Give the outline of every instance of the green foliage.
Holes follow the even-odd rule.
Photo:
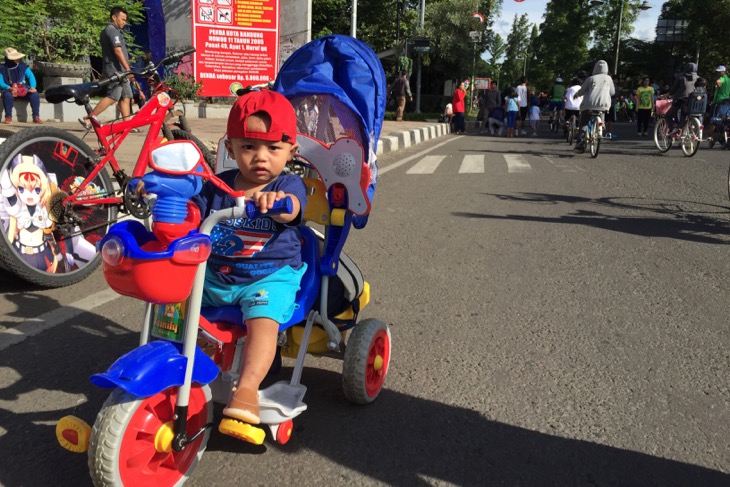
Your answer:
[[[397,72],[399,73],[404,70],[407,72],[407,76],[410,77],[412,72],[412,67],[413,63],[412,59],[406,56],[399,56],[397,63]]]
[[[0,41],[3,46],[12,46],[27,54],[34,60],[56,62],[80,62],[87,61],[89,55],[99,56],[101,52],[99,41],[100,32],[109,21],[109,4],[96,0],[9,0],[0,4],[0,18],[13,20],[4,22],[0,31]],[[144,7],[142,1],[130,0],[124,0],[114,3],[123,6],[128,10],[128,24],[138,23],[143,17]],[[135,45],[128,41],[130,48]]]
[[[176,92],[181,100],[195,101],[199,96],[203,86],[202,82],[196,82],[196,80],[191,74],[183,72],[176,73],[171,69],[165,71],[164,79],[168,86]]]
[[[532,30],[527,13],[520,16],[515,15],[513,21],[512,28],[508,36],[506,46],[506,59],[502,68],[503,76],[506,83],[516,86],[520,78],[526,74],[526,69],[528,62],[532,56],[531,41],[530,35]]]

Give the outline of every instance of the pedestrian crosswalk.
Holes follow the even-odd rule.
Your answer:
[[[557,162],[547,156],[528,156],[520,154],[467,154],[457,158],[445,155],[427,155],[418,160],[405,173],[409,175],[429,175],[444,171],[451,172],[455,171],[459,174],[483,174],[488,171],[505,171],[510,174],[529,173],[546,169],[551,171],[564,172],[585,172],[583,168],[571,162]]]

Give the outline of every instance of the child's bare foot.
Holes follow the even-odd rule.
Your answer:
[[[255,390],[239,388],[235,392],[228,406],[223,410],[223,414],[229,417],[251,424],[260,424],[258,398],[258,391]]]

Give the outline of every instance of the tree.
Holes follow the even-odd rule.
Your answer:
[[[506,52],[506,47],[507,47],[502,38],[499,34],[496,33],[492,41],[487,47],[487,51],[490,55],[490,59],[487,63],[486,68],[490,76],[499,84],[501,75],[502,63],[500,62]]]
[[[101,31],[109,20],[109,8],[107,4],[98,0],[9,0],[0,4],[0,18],[13,20],[2,24],[0,38],[2,45],[15,47],[36,60],[73,62],[86,61],[89,55],[99,56],[101,52],[99,37]],[[128,22],[132,25],[142,20],[144,8],[142,1],[124,0],[117,2],[128,10]],[[128,42],[131,49],[135,46],[132,42]]]
[[[512,27],[507,39],[506,59],[502,67],[502,73],[504,74],[505,82],[509,84],[515,84],[518,79],[526,75],[526,69],[527,63],[530,53],[530,36],[531,28],[527,13],[519,17],[516,14],[513,20]]]
[[[590,5],[586,0],[554,0],[547,4],[543,22],[540,26],[540,30],[536,43],[536,52],[537,62],[531,71],[531,75],[534,81],[544,86],[551,86],[553,79],[559,75],[567,80],[571,79],[589,61],[588,48],[594,23]]]

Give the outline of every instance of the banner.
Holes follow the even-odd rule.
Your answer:
[[[260,84],[274,79],[278,71],[279,41],[279,0],[192,0],[193,24],[193,45],[196,49],[194,71],[196,79],[203,84],[201,97],[235,96],[236,90],[246,86]]]

